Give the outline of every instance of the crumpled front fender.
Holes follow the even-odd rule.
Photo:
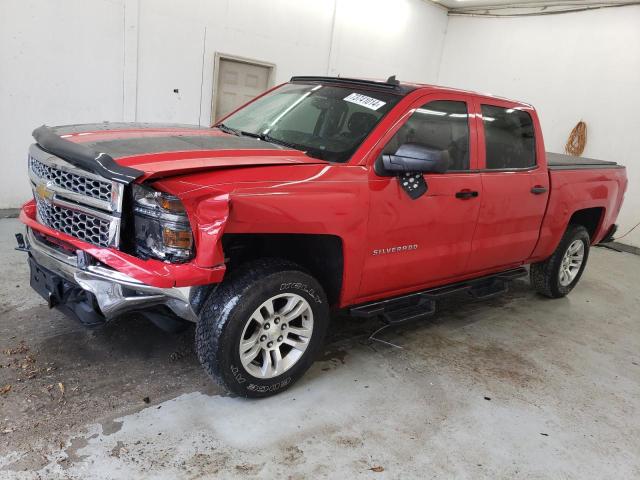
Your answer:
[[[196,255],[192,262],[199,267],[208,268],[224,266],[224,255],[221,242],[224,231],[229,219],[231,200],[229,192],[217,188],[198,186],[176,179],[169,178],[152,183],[152,188],[167,192],[178,197],[182,201],[188,216],[193,231]]]
[[[201,267],[212,267],[224,264],[224,253],[222,249],[222,236],[229,217],[229,210],[230,202],[229,195],[225,193],[213,196],[200,201],[195,204],[189,214],[191,224],[194,231],[194,238],[196,246],[196,254],[195,263]]]

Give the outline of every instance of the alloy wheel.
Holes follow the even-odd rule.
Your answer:
[[[303,355],[309,345],[313,331],[313,314],[310,304],[302,297],[293,293],[285,293],[271,297],[257,308],[250,317],[245,325],[241,336],[239,348],[240,359],[246,371],[255,377],[265,379],[275,377],[289,370]]]
[[[576,239],[568,247],[562,259],[559,271],[559,281],[561,285],[565,287],[571,284],[578,274],[582,265],[584,257],[584,244],[582,240]]]

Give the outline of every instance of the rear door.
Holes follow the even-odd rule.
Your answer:
[[[544,147],[541,136],[536,134],[539,130],[539,124],[532,108],[506,101],[478,98],[474,105],[478,122],[479,163],[482,192],[479,218],[474,236],[468,268],[469,273],[495,269],[520,263],[530,256],[536,245],[547,202],[549,190],[549,179],[544,160]]]
[[[386,296],[419,289],[436,283],[443,283],[465,272],[479,208],[482,188],[479,174],[476,170],[477,152],[475,120],[469,113],[471,108],[468,96],[456,94],[429,94],[415,101],[400,121],[382,139],[369,156],[370,174],[370,203],[367,241],[363,246],[366,250],[359,297],[364,301],[382,293]],[[378,175],[372,165],[384,153],[393,154],[403,143],[416,143],[448,151],[451,159],[450,168],[447,172],[423,174],[429,190],[418,199],[412,199],[403,188],[404,178]]]

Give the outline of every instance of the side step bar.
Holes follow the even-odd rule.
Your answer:
[[[527,270],[523,267],[500,273],[409,294],[385,300],[368,303],[349,308],[349,313],[353,316],[362,318],[381,317],[382,321],[388,324],[398,324],[424,318],[433,315],[436,310],[436,301],[452,294],[466,291],[473,297],[479,299],[491,298],[504,293],[508,291],[509,282],[516,279],[527,275]]]

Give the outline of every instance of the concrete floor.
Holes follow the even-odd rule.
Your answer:
[[[583,280],[568,298],[551,301],[535,295],[524,280],[514,283],[509,294],[484,303],[463,297],[448,301],[433,320],[381,331],[379,338],[397,344],[401,349],[367,340],[378,324],[341,317],[335,318],[325,354],[296,386],[273,398],[257,401],[229,397],[210,382],[199,366],[191,346],[193,329],[179,335],[166,334],[138,318],[123,319],[99,330],[88,331],[47,307],[29,288],[24,255],[11,250],[18,221],[0,219],[0,243],[4,264],[0,287],[0,389],[11,384],[11,391],[0,395],[0,479],[69,478],[73,479],[318,478],[527,478],[640,478],[640,256],[594,248]]]

